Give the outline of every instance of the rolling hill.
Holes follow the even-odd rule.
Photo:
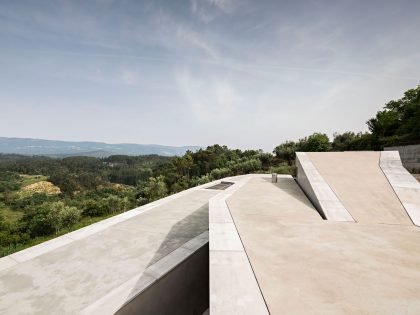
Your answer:
[[[87,141],[79,142],[51,140],[23,138],[16,138],[0,137],[0,153],[10,154],[33,155],[41,155],[54,157],[77,156],[82,156],[105,157],[112,155],[142,155],[155,154],[165,156],[183,155],[188,150],[195,151],[199,149],[199,146],[168,146],[152,144],[132,144],[128,143],[114,144],[110,144],[102,142],[93,142]]]

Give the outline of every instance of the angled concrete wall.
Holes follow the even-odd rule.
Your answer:
[[[416,144],[418,145],[397,146],[389,147],[385,147],[384,150],[387,151],[398,151],[403,165],[406,168],[411,171],[412,169],[419,170],[420,170],[420,144]]]
[[[167,314],[175,315],[194,314],[202,314],[209,306],[209,247],[207,242],[206,244],[185,258],[172,269],[170,269],[166,265],[154,270],[158,272],[158,280],[143,291],[134,296],[118,310],[115,314],[120,315],[133,315],[140,314],[144,315]],[[92,314],[104,314],[101,312],[92,312]],[[167,272],[164,276],[160,274]]]
[[[404,167],[401,161],[400,156],[398,151],[382,151],[380,158],[380,166],[389,182],[412,221],[415,225],[420,226],[420,184]]]
[[[353,222],[355,221],[320,174],[305,152],[296,152],[297,177],[297,181],[308,197],[317,209],[327,220],[338,221],[348,221]]]

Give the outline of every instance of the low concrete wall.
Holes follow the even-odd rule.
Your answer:
[[[233,219],[227,204],[226,199],[243,186],[254,175],[247,175],[240,179],[235,181],[235,185],[230,187],[222,193],[210,199],[209,204],[209,228],[210,256],[210,305],[209,314],[214,315],[236,314],[247,315],[270,315],[255,276]],[[272,176],[266,175],[267,180]]]
[[[193,254],[156,282],[120,308],[115,314],[122,315],[132,315],[136,314],[149,315],[161,314],[182,315],[186,314],[199,315],[203,314],[209,306],[209,247],[208,243]]]
[[[381,152],[380,161],[380,167],[387,178],[391,186],[414,224],[420,227],[420,184],[402,165],[398,151],[386,151]]]
[[[416,145],[399,146],[389,147],[385,147],[384,150],[387,151],[398,151],[402,161],[404,167],[410,171],[414,169],[418,171],[420,171],[420,144]]]

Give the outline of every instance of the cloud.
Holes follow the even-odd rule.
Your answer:
[[[190,7],[192,15],[197,17],[200,21],[206,23],[206,24],[211,22],[222,14],[226,15],[227,14],[232,14],[239,6],[241,2],[234,0],[190,0]]]
[[[136,73],[132,71],[128,70],[124,70],[121,75],[121,78],[124,84],[132,86],[137,85],[138,81],[138,77]]]
[[[237,90],[233,85],[228,78],[224,78],[209,76],[199,76],[192,74],[188,69],[177,73],[175,78],[179,92],[183,100],[187,103],[189,110],[193,113],[194,117],[201,122],[210,123],[216,120],[221,121],[228,121],[234,118],[235,114],[239,109],[243,100]]]
[[[403,91],[416,86],[420,78],[420,42],[416,40],[420,22],[416,15],[420,5],[373,1],[352,3],[344,1],[286,1],[192,0],[186,2],[150,1],[97,1],[45,3],[0,1],[0,92],[3,112],[8,112],[9,106],[19,108],[20,104],[53,108],[51,119],[59,119],[59,110],[81,112],[95,104],[116,110],[104,118],[100,125],[112,124],[116,127],[112,132],[113,140],[123,142],[128,137],[138,135],[138,142],[153,142],[185,144],[191,143],[206,144],[221,142],[234,146],[271,148],[283,140],[300,138],[313,131],[339,131],[343,129],[359,130],[364,127],[364,122],[388,100],[400,97]],[[28,118],[21,116],[19,124],[11,118],[8,125],[0,126],[0,132],[32,134],[38,128],[48,134],[52,130],[35,123],[42,115],[34,110]],[[104,134],[95,131],[86,123],[79,126],[80,134],[92,139],[99,138],[106,140]],[[66,135],[65,128],[53,131],[58,135]],[[147,123],[136,124],[139,116]]]
[[[210,57],[213,59],[217,59],[218,58],[218,54],[216,50],[204,39],[197,33],[193,31],[182,26],[178,26],[177,31],[177,36],[182,42],[182,44],[186,44],[190,46],[198,48],[204,52]]]

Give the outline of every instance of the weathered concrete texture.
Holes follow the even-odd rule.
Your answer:
[[[239,236],[225,201],[233,192],[241,188],[251,176],[248,177],[236,179],[236,184],[228,189],[223,193],[212,198],[209,203],[209,207],[210,263],[210,314],[215,315],[234,314],[250,315],[259,314],[260,315],[269,314],[266,306]]]
[[[297,176],[297,180],[299,184],[324,218],[334,221],[349,221],[353,222],[354,220],[350,214],[318,171],[306,153],[302,152],[296,152],[296,163],[298,172]]]
[[[380,166],[381,168],[398,197],[400,201],[403,205],[411,219],[415,225],[420,226],[420,184],[403,166],[400,159],[398,151],[387,151],[385,152],[381,152],[380,161]]]
[[[416,144],[418,145],[397,146],[391,147],[385,147],[384,150],[387,151],[398,151],[402,161],[402,163],[404,167],[411,171],[412,169],[419,170],[420,170],[420,144]]]
[[[166,199],[167,203],[108,227],[93,234],[28,259],[0,271],[0,314],[75,314],[93,304],[114,289],[137,276],[143,274],[145,270],[208,229],[208,200],[219,192],[210,190],[195,190],[184,193],[179,196],[172,196]]]
[[[374,223],[397,224],[411,225],[412,223],[405,210],[381,169],[379,165],[380,152],[309,152],[307,155],[321,175],[337,196],[340,201],[356,221],[362,223]]]
[[[371,223],[367,224],[321,220],[315,216],[307,215],[307,210],[315,210],[304,200],[303,195],[296,198],[294,192],[278,198],[276,203],[267,202],[273,189],[278,189],[275,185],[261,179],[255,178],[234,194],[227,201],[235,224],[271,315],[286,314],[420,314],[420,230],[412,225],[391,225]],[[296,215],[286,214],[292,207],[296,208]],[[235,290],[226,283],[227,288]],[[268,192],[266,199],[264,191]]]

